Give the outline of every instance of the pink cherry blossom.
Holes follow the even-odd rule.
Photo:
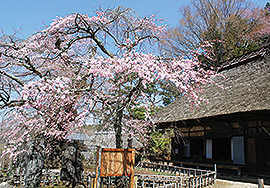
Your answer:
[[[3,82],[12,92],[18,101],[18,107],[14,107],[15,102],[9,100],[0,106],[14,108],[12,113],[2,124],[8,130],[5,135],[5,139],[14,140],[19,143],[31,141],[39,137],[49,143],[52,139],[65,140],[70,134],[91,121],[93,117],[97,119],[104,130],[115,130],[117,141],[122,140],[119,133],[127,132],[144,140],[153,123],[151,116],[152,99],[147,91],[154,85],[161,92],[160,82],[164,83],[168,86],[172,87],[197,106],[202,99],[203,88],[208,84],[214,83],[212,79],[216,74],[213,70],[203,70],[197,57],[205,49],[200,49],[196,52],[191,52],[192,60],[181,57],[169,59],[159,54],[158,45],[159,39],[166,36],[166,27],[153,15],[143,18],[134,15],[134,11],[121,7],[111,10],[97,10],[93,16],[78,14],[71,14],[64,17],[56,18],[48,27],[24,40],[18,40],[6,38],[0,42],[0,69],[4,78]],[[139,120],[133,117],[129,109],[133,109],[137,107],[143,107],[145,120]],[[20,153],[20,144],[7,150],[6,153]],[[158,92],[156,98],[161,98]]]

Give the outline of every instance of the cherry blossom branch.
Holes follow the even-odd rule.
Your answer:
[[[126,107],[126,105],[130,103],[133,95],[136,91],[139,91],[142,85],[142,83],[143,79],[141,77],[138,81],[137,85],[131,89],[129,93],[128,93],[126,97],[127,99],[124,103],[122,108]]]

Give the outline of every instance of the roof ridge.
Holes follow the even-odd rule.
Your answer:
[[[220,64],[222,65],[220,69],[218,69],[218,72],[222,72],[222,71],[237,67],[238,66],[245,64],[257,58],[259,58],[264,57],[267,52],[269,52],[270,48],[270,44],[267,45],[255,50],[230,59],[223,62]]]

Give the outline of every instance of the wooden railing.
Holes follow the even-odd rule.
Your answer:
[[[176,183],[170,183],[172,184],[168,184],[161,186],[157,187],[159,188],[178,188]]]
[[[157,164],[159,163],[157,163],[142,162],[137,165],[137,167],[144,168],[156,172],[165,173],[162,175],[153,175],[135,174],[136,177],[137,175],[137,186],[138,188],[143,187],[169,187],[190,187],[194,188],[201,187],[205,187],[214,184],[216,179],[216,173],[215,171],[195,169],[191,168],[187,168],[169,165]],[[169,175],[164,175],[167,174]]]

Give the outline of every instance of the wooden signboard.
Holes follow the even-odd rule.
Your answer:
[[[101,164],[100,177],[117,176],[130,176],[135,173],[134,172],[135,154],[135,149],[125,149],[107,148],[102,148],[101,155]]]

